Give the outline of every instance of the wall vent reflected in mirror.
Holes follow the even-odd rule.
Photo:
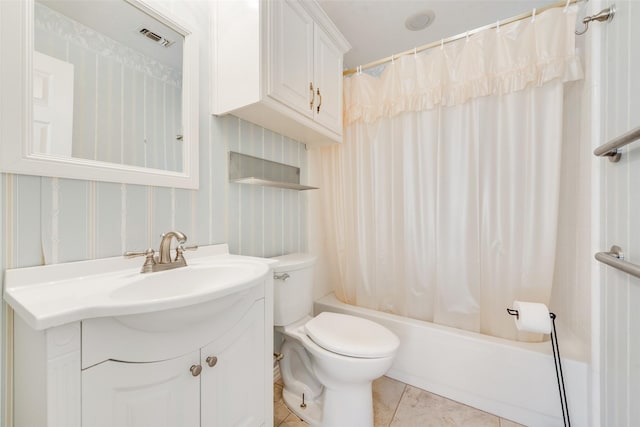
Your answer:
[[[143,27],[138,27],[138,33],[143,36],[166,48],[171,46],[176,42],[171,41],[160,35],[142,26]]]
[[[229,181],[239,183],[265,186],[297,190],[309,190],[318,188],[300,184],[300,168],[268,160],[235,152],[229,152]]]

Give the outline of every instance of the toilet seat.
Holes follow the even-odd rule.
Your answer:
[[[330,312],[323,312],[306,322],[304,327],[306,335],[315,343],[324,349],[341,355],[360,358],[382,358],[394,355],[399,345],[399,339],[387,329],[377,323],[358,317]]]

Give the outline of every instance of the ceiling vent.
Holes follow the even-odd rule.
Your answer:
[[[139,34],[166,48],[167,48],[174,44],[174,41],[169,40],[162,36],[154,32],[143,26],[142,26],[137,29],[138,34]]]

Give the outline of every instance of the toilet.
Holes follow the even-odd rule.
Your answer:
[[[391,366],[399,345],[399,339],[391,331],[376,323],[363,318],[324,311],[313,318],[312,278],[316,256],[298,253],[272,258],[278,261],[274,268],[274,324],[283,337],[281,351],[280,370],[284,384],[283,399],[289,409],[313,427],[373,427],[372,381],[386,373]]]

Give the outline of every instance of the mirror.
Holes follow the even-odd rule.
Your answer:
[[[24,31],[24,50],[20,52],[19,45],[10,47],[17,64],[27,78],[0,83],[3,89],[21,85],[19,102],[24,108],[14,132],[21,145],[3,138],[0,148],[0,170],[7,172],[187,188],[198,188],[197,151],[198,146],[197,45],[193,33],[167,12],[140,0],[23,0],[19,2],[0,2],[0,40],[13,31]],[[8,104],[2,103],[2,119],[12,115]],[[12,25],[6,20],[8,13],[23,18]],[[19,72],[8,75],[18,77]]]

